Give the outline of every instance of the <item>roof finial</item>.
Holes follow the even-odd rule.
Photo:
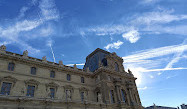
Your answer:
[[[1,45],[0,47],[0,51],[3,52],[7,51],[6,50],[6,46],[5,45]]]
[[[27,57],[28,55],[28,51],[26,49],[23,53],[23,57]]]
[[[42,59],[43,62],[47,62],[47,60],[46,56],[43,56]]]

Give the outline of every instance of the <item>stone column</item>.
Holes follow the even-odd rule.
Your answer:
[[[117,96],[117,102],[120,103],[121,103],[120,88],[120,86],[118,85],[116,85],[115,88]]]
[[[132,89],[130,88],[127,90],[129,91],[130,103],[132,106],[134,104],[134,100],[132,94]]]

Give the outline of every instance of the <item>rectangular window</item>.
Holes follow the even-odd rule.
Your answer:
[[[125,103],[125,94],[124,90],[121,90],[122,98],[122,99]]]
[[[81,102],[85,101],[84,100],[84,92],[81,92]]]
[[[55,71],[51,71],[50,73],[50,77],[53,78],[55,78]]]
[[[8,68],[9,71],[14,71],[15,64],[13,63],[9,63]]]
[[[53,98],[54,98],[55,94],[55,89],[54,88],[50,88],[50,97]]]
[[[10,93],[11,88],[12,84],[12,83],[3,82],[1,89],[1,94],[5,95],[9,95]]]
[[[81,83],[84,83],[84,77],[81,77]]]
[[[36,75],[36,68],[35,67],[31,67],[31,73],[32,75]]]
[[[28,85],[27,90],[27,92],[26,96],[34,97],[35,86]]]
[[[70,81],[71,79],[71,75],[69,74],[67,74],[67,80]]]
[[[114,94],[113,90],[110,90],[111,103],[115,103]]]

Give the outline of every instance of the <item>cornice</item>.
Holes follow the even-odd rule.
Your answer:
[[[46,67],[44,68],[60,71],[64,71],[80,75],[83,75],[89,77],[93,74],[91,72],[87,72],[82,69],[74,68],[69,66],[61,65],[57,64],[59,63],[48,62],[50,61],[44,62],[40,59],[38,59],[30,57],[23,57],[23,55],[13,53],[9,52],[5,52],[7,53],[0,53],[0,58],[2,58],[12,60],[21,62],[25,64],[34,64],[35,66]]]
[[[105,67],[101,67],[99,68],[93,73],[93,77],[94,77],[100,73],[101,72],[103,72],[115,75],[120,77],[129,78],[127,79],[132,79],[136,80],[137,79],[133,76],[132,76],[125,72],[117,72],[109,68]]]

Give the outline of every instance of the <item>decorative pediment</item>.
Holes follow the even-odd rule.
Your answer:
[[[68,89],[68,90],[72,90],[72,92],[74,88],[70,85],[64,85],[66,86],[62,86],[64,87],[64,91]]]
[[[78,91],[83,92],[81,91],[87,92],[89,90],[87,88],[83,87],[82,87],[78,89],[80,90]]]
[[[53,87],[57,88],[59,85],[53,82],[49,82],[51,83],[47,83],[46,86],[47,87]]]
[[[37,85],[38,87],[39,82],[33,79],[29,79],[31,80],[25,80],[25,84],[28,85],[29,84],[33,85]]]
[[[14,83],[18,80],[17,79],[11,76],[7,76],[5,77],[4,77],[0,80],[3,81],[8,81]]]

